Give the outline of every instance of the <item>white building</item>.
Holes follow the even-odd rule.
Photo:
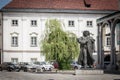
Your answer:
[[[1,29],[2,27],[1,32],[3,32],[3,37],[0,43],[2,44],[3,42],[3,45],[1,45],[2,52],[1,55],[2,62],[25,62],[44,61],[45,59],[46,58],[42,55],[40,47],[40,42],[43,37],[44,33],[46,20],[51,19],[57,19],[64,23],[64,30],[73,32],[74,33],[79,37],[82,36],[82,32],[85,30],[89,30],[93,35],[93,36],[97,44],[97,28],[96,19],[97,19],[104,16],[114,12],[118,10],[117,0],[107,0],[103,1],[103,0],[100,2],[96,0],[96,1],[93,0],[93,1],[86,0],[86,4],[84,4],[83,0],[71,1],[73,0],[64,1],[66,0],[55,0],[57,1],[51,0],[52,1],[46,0],[29,0],[31,1],[23,0],[13,0],[13,1],[1,10],[2,15],[1,18]],[[90,5],[91,6],[87,6],[85,5],[89,3]],[[106,1],[109,1],[109,4],[106,4]],[[102,4],[103,6],[103,7],[101,6]],[[113,5],[113,7],[110,6]]]

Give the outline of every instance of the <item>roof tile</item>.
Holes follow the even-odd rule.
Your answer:
[[[10,9],[8,8],[21,9],[70,9],[85,10],[118,10],[118,5],[119,7],[118,3],[118,0],[86,0],[87,5],[88,4],[91,4],[91,7],[87,8],[89,7],[85,7],[84,2],[83,0],[14,0],[6,6],[3,8]]]

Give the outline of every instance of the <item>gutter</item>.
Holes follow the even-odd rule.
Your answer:
[[[76,10],[70,9],[72,10],[62,9],[15,9],[11,8],[13,9],[3,9],[0,11],[5,12],[20,12],[33,13],[68,13],[73,14],[71,13],[76,14],[85,14],[83,13],[92,14],[110,14],[114,12],[116,12],[116,10]]]

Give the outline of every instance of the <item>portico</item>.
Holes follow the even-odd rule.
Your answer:
[[[101,18],[97,19],[98,32],[97,41],[98,47],[97,45],[98,51],[97,49],[98,53],[98,62],[99,68],[100,68],[104,69],[105,65],[104,62],[106,61],[104,60],[105,54],[109,54],[110,56],[110,65],[106,68],[109,69],[116,69],[116,66],[119,65],[120,60],[118,58],[120,54],[120,11],[114,13]],[[109,38],[106,37],[110,36],[109,37]],[[109,45],[109,46],[107,45],[108,43]]]

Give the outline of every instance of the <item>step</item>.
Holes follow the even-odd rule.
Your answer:
[[[79,70],[75,70],[75,75],[103,75],[104,73],[104,71],[102,70],[90,69],[83,69]]]

